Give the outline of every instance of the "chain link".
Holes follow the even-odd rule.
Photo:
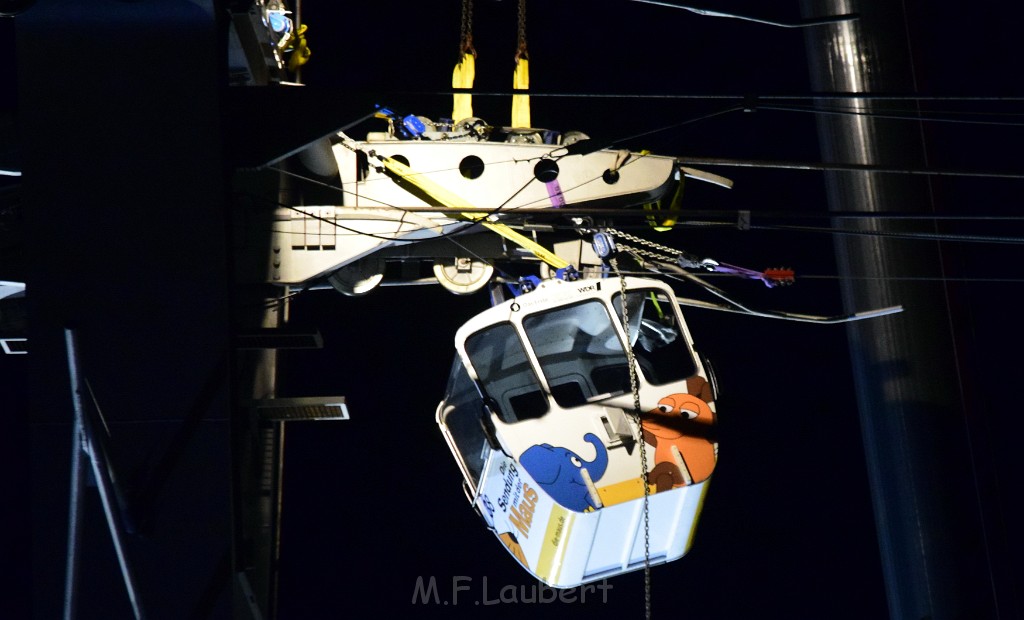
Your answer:
[[[620,271],[616,257],[610,257],[609,263],[620,282],[622,319],[623,328],[626,335],[626,344],[625,348],[628,362],[631,389],[633,397],[633,409],[632,414],[640,434],[639,443],[641,462],[641,481],[644,491],[643,509],[644,523],[644,585],[645,619],[650,620],[651,616],[650,548],[649,511],[649,502],[650,490],[647,481],[647,464],[646,449],[644,445],[639,386],[636,368],[635,358],[629,338],[630,329],[627,298],[626,278]]]
[[[516,55],[516,59],[521,57],[528,58],[526,36],[526,0],[519,0],[518,5],[518,46]]]
[[[473,23],[473,0],[462,0],[462,11],[460,37],[460,54],[470,53],[475,56],[476,54],[473,45],[472,25]]]
[[[606,231],[618,240],[619,237],[654,249],[650,250],[619,243],[618,247],[623,251],[630,254],[642,264],[644,263],[641,255],[662,262],[672,263],[685,268],[702,268],[712,272],[719,263],[707,259],[703,260],[682,250],[675,249],[613,228],[607,228]],[[666,254],[660,254],[653,250],[658,250]]]
[[[636,248],[628,245],[621,244],[617,247],[622,251],[630,254],[640,262],[645,262],[638,258],[644,256],[657,260],[671,263],[675,263],[675,259],[676,258],[640,248]]]
[[[677,256],[684,255],[684,251],[665,246],[649,240],[612,228],[607,228],[606,231],[618,239],[620,238],[643,245]]]

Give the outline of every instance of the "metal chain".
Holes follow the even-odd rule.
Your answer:
[[[521,57],[528,58],[526,36],[526,0],[519,0],[518,5],[518,46],[516,55],[516,59]]]
[[[473,47],[473,37],[472,33],[473,15],[473,0],[462,0],[462,14],[460,35],[460,54],[469,53],[475,56],[475,51]]]
[[[635,248],[628,245],[621,244],[617,247],[623,251],[629,253],[635,257],[644,256],[657,260],[672,263],[676,262],[674,257],[661,254],[640,248]]]
[[[623,244],[619,244],[619,248],[629,253],[635,257],[644,256],[660,261],[677,264],[685,268],[704,268],[713,272],[718,263],[710,260],[703,260],[682,250],[675,249],[613,228],[607,228],[606,231],[617,238],[623,238],[668,254],[660,254],[654,251],[638,248]]]
[[[607,228],[606,231],[615,237],[624,239],[662,251],[676,256],[685,255],[684,251],[665,246],[649,240],[639,237],[630,234],[613,228]]]
[[[639,446],[641,461],[641,480],[644,491],[643,509],[644,523],[644,585],[645,619],[650,620],[651,616],[650,548],[649,513],[649,501],[650,491],[647,479],[647,465],[646,448],[644,444],[639,387],[635,359],[629,336],[630,330],[627,299],[626,279],[619,269],[617,260],[614,256],[609,259],[609,263],[620,282],[622,318],[623,327],[626,337],[626,350],[634,409],[632,413],[640,436]]]
[[[467,10],[468,0],[463,0],[461,7],[460,41],[460,53],[464,51],[465,47],[467,30]]]

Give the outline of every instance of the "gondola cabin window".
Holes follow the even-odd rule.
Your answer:
[[[524,317],[523,326],[554,399],[561,408],[576,407],[629,389],[629,375],[626,355],[617,331],[606,306],[597,300],[578,304]]]
[[[488,404],[496,407],[503,422],[509,423],[542,417],[548,410],[548,403],[541,386],[514,326],[509,323],[500,323],[467,337],[465,348],[478,379],[480,388]]]
[[[633,290],[627,293],[627,313],[629,320],[629,339],[639,370],[648,383],[657,386],[683,380],[695,375],[697,370],[690,348],[680,330],[674,303],[662,291],[651,290]],[[612,302],[616,316],[622,317],[621,295],[616,295]]]
[[[440,421],[448,430],[457,448],[457,454],[469,482],[475,490],[488,455],[488,442],[481,424],[481,415],[483,411],[483,403],[476,386],[468,374],[460,358],[456,356],[450,374],[445,394],[443,414]]]

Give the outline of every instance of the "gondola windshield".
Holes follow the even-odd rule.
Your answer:
[[[522,343],[513,325],[509,323],[500,323],[472,335],[466,341],[466,352],[479,379],[484,396],[489,402],[497,405],[498,413],[504,422],[509,423],[543,416],[549,408],[536,374],[530,363]]]
[[[628,390],[630,386],[626,355],[606,307],[598,300],[531,315],[523,319],[523,326],[554,399],[558,405],[564,408],[576,407],[603,397]]]
[[[507,322],[498,323],[473,334],[466,339],[466,351],[485,397],[504,423],[540,418],[550,410],[547,394],[563,409],[573,408],[628,392],[630,388],[628,361],[618,327],[622,321],[621,294],[615,294],[611,309],[598,298],[529,314],[522,319],[522,329],[526,339],[525,345],[514,324]],[[680,332],[673,301],[663,292],[652,288],[627,292],[627,315],[629,319],[629,340],[641,377],[652,385],[662,385],[683,380],[694,375],[697,369],[685,338]],[[532,351],[546,386],[542,385],[527,353],[527,347]]]

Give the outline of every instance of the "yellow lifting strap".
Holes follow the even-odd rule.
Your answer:
[[[458,89],[472,89],[475,76],[475,52],[471,49],[462,53],[459,61],[454,68],[452,78],[452,87]],[[454,100],[452,118],[455,122],[472,117],[472,94],[455,93]]]
[[[472,208],[472,204],[421,174],[416,173],[413,169],[394,159],[381,156],[380,160],[396,182],[411,184],[420,191],[417,195],[435,206],[441,206],[457,210],[467,208]],[[521,234],[504,224],[486,220],[486,214],[461,212],[460,216],[468,220],[477,221],[483,226],[526,249],[545,262],[556,269],[567,268],[570,264],[528,237]]]
[[[288,70],[295,73],[299,68],[307,63],[311,54],[305,35],[307,28],[306,24],[302,24],[298,29],[295,39],[290,46],[291,55],[288,61]]]
[[[512,127],[525,128],[531,127],[530,108],[530,104],[529,95],[513,95],[512,108]],[[517,58],[513,78],[513,86],[514,90],[529,90],[529,60],[524,56]]]

